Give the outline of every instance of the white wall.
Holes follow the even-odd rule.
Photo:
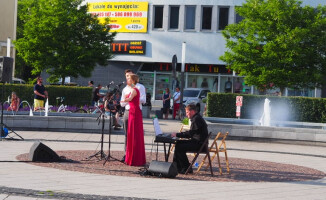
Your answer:
[[[182,42],[187,42],[186,59],[187,63],[208,64],[225,64],[218,58],[225,53],[225,41],[220,31],[217,30],[218,17],[218,6],[230,6],[229,15],[229,23],[234,23],[235,13],[234,6],[239,6],[246,1],[244,0],[148,0],[149,4],[148,25],[148,33],[118,33],[115,40],[146,40],[147,44],[146,49],[146,55],[118,55],[112,60],[121,61],[162,62],[171,62],[173,54],[176,54],[180,63],[181,57],[181,48]],[[180,28],[180,30],[174,31],[168,30],[169,5],[180,5],[180,15],[179,26],[183,27],[184,9],[184,5],[197,5],[196,15],[196,27],[195,31],[187,32]],[[204,32],[200,30],[201,10],[201,5],[213,5],[213,12],[212,31],[208,32]],[[164,11],[163,30],[153,30],[152,23],[153,5],[164,5]],[[304,5],[308,4],[315,6],[321,3],[325,4],[325,0],[304,0]],[[120,0],[87,0],[87,2],[124,2]],[[125,2],[141,2],[144,0],[128,0]]]

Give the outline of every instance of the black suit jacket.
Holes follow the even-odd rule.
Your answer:
[[[208,132],[207,125],[205,121],[200,114],[197,113],[192,117],[191,122],[190,130],[185,132],[177,133],[176,136],[182,138],[190,138],[202,144],[204,142],[208,135]]]

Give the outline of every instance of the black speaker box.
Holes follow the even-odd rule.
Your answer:
[[[29,156],[29,160],[35,162],[58,162],[61,160],[59,156],[51,149],[47,146],[40,142],[35,142],[30,149]]]
[[[9,57],[6,57],[0,56],[0,82],[5,82],[10,83],[12,80],[13,61],[13,58]]]
[[[152,161],[149,166],[148,171],[153,174],[156,175],[169,178],[173,178],[177,176],[178,173],[177,168],[175,163],[168,162],[156,161]]]

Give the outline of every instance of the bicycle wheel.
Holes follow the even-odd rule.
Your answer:
[[[185,107],[183,104],[180,108],[178,113],[180,120],[183,120],[186,116]]]
[[[84,109],[81,108],[77,109],[72,113],[86,113],[88,112]]]

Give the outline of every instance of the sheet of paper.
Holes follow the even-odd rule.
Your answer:
[[[160,127],[158,120],[158,118],[154,118],[153,123],[154,127],[155,135],[158,135],[163,133]]]

